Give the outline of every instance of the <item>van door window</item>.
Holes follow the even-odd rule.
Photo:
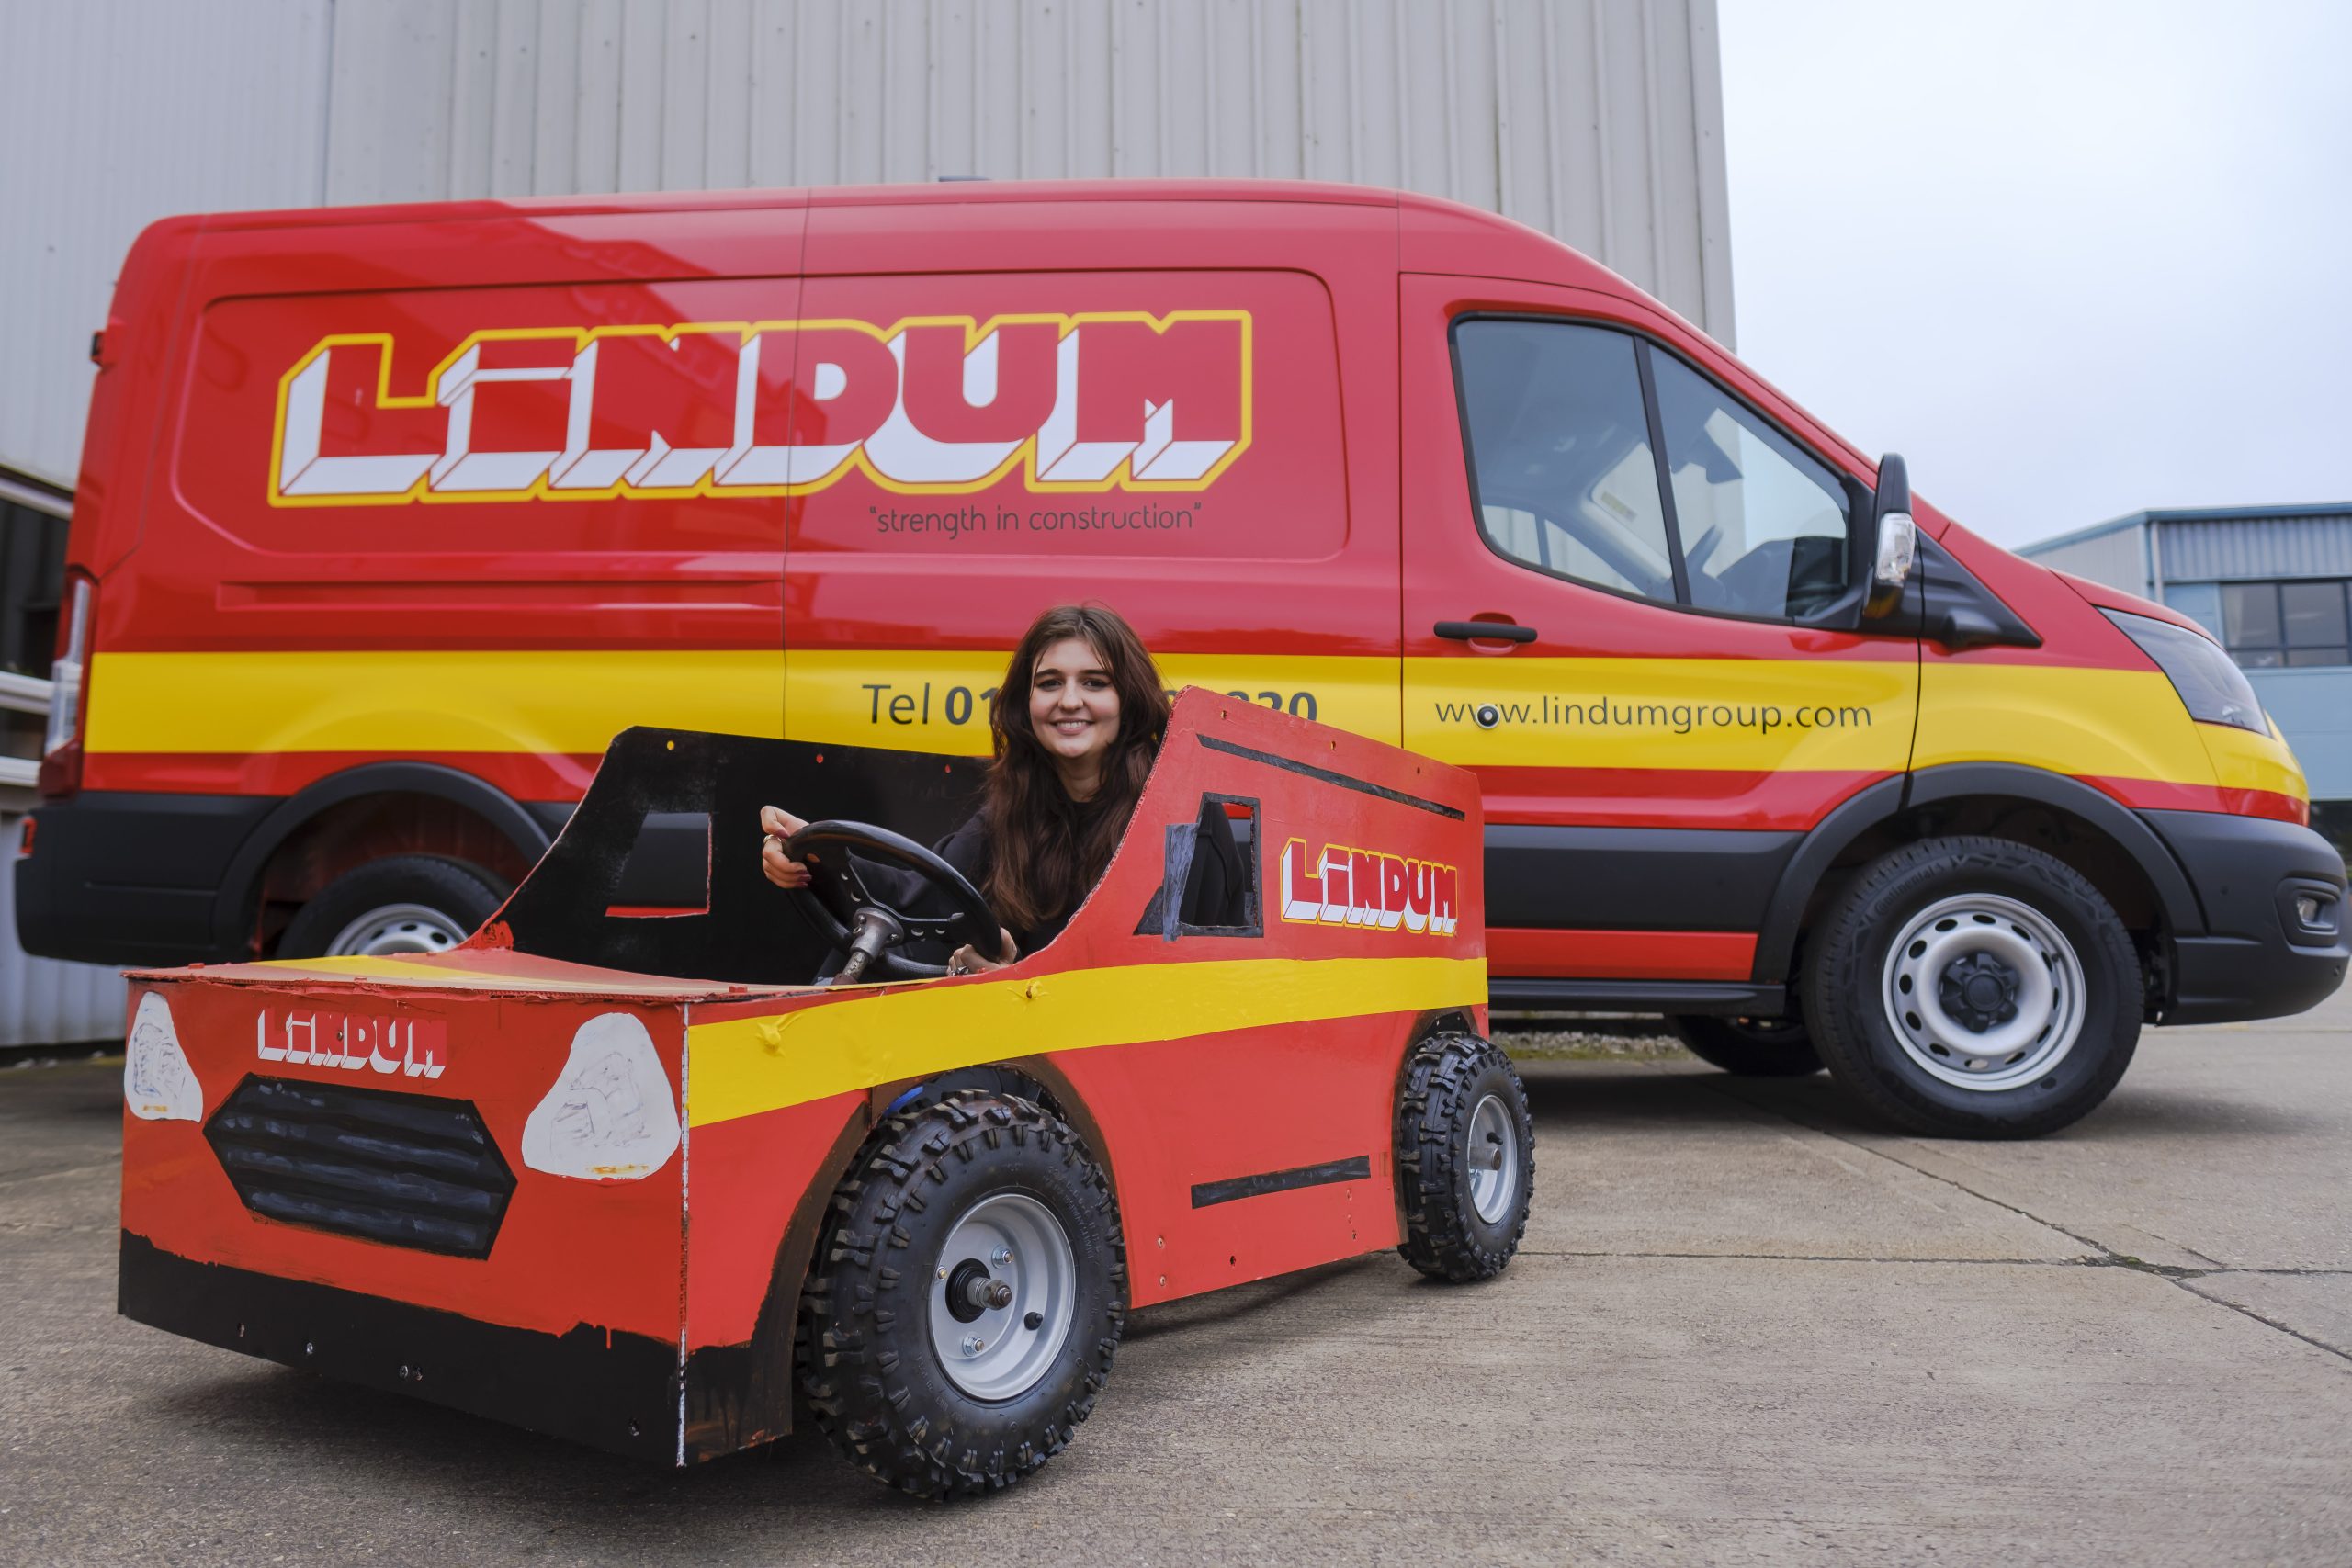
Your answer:
[[[1633,338],[1620,333],[1560,323],[1474,319],[1458,324],[1454,336],[1457,372],[1475,499],[1484,536],[1496,552],[1538,570],[1621,592],[1672,603],[1678,599],[1665,518]]]
[[[1690,604],[1760,617],[1799,618],[1836,602],[1847,584],[1849,528],[1846,493],[1831,471],[1671,355],[1649,350],[1678,535],[1687,576]]]

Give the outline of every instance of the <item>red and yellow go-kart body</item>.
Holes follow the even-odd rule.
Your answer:
[[[1107,872],[1058,941],[1001,971],[925,982],[819,987],[822,943],[756,868],[759,803],[936,832],[968,810],[979,766],[971,760],[639,729],[620,736],[572,823],[492,924],[441,955],[305,960],[135,973],[127,1064],[120,1311],[180,1335],[647,1458],[684,1464],[781,1435],[790,1427],[793,1316],[825,1206],[878,1120],[899,1100],[961,1069],[998,1066],[1049,1094],[1108,1170],[1127,1242],[1131,1303],[1138,1307],[1397,1245],[1395,1146],[1399,1070],[1413,1042],[1450,1020],[1483,1033],[1486,992],[1479,794],[1470,774],[1367,739],[1196,689],[1182,695],[1149,784]],[[708,823],[703,907],[633,908],[620,897],[652,818],[672,831],[698,814]],[[1245,884],[1214,912],[1190,907],[1188,881],[1212,817],[1238,849]]]

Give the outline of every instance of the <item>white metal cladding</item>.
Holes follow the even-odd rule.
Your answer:
[[[1407,187],[1501,211],[1595,255],[1728,344],[1733,319],[1716,0],[208,0],[200,6],[133,0],[0,0],[0,464],[65,484],[74,480],[90,373],[84,355],[124,251],[141,223],[173,211],[554,194],[932,180],[944,175],[1303,177]]]
[[[62,1043],[121,1038],[126,1005],[126,985],[113,968],[29,957],[17,945],[13,875],[0,874],[0,1047],[37,1043]],[[12,813],[0,813],[0,867],[14,865],[25,818]]]
[[[2312,577],[2352,577],[2352,510],[2339,514],[2270,518],[2254,517],[2222,520],[2160,520],[2156,525],[2165,581]]]
[[[0,464],[68,488],[74,483],[92,371],[86,356],[91,333],[102,325],[119,265],[139,230],[156,218],[193,210],[312,205],[321,200],[330,0],[208,0],[202,5],[156,4],[150,0],[0,0]]]
[[[2149,593],[2146,525],[2141,524],[2057,545],[2030,547],[2019,552],[2038,564],[2144,596]]]

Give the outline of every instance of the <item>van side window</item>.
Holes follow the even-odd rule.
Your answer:
[[[1650,357],[1678,533],[1693,606],[1761,617],[1799,617],[1827,605],[1844,591],[1848,575],[1848,505],[1843,488],[1829,470],[1671,355],[1652,350]]]
[[[1676,601],[1673,569],[1633,338],[1624,333],[1563,323],[1473,319],[1456,326],[1454,348],[1474,495],[1484,536],[1499,554],[1544,572],[1668,603]]]

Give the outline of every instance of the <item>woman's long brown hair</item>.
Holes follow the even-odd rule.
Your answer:
[[[1152,657],[1128,623],[1110,608],[1091,604],[1056,606],[1038,616],[1018,644],[991,708],[993,761],[986,781],[983,805],[993,867],[984,892],[1005,924],[1026,931],[1072,911],[1104,870],[1141,795],[1169,719],[1170,706]],[[1031,680],[1037,659],[1052,644],[1069,637],[1086,642],[1101,661],[1119,699],[1119,731],[1102,762],[1097,794],[1082,815],[1064,808],[1067,796],[1048,753],[1035,737],[1030,716]]]

